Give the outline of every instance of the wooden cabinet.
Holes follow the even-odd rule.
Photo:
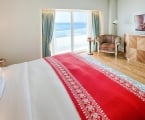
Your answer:
[[[125,55],[128,60],[132,60],[137,61],[143,63],[145,63],[145,36],[143,35],[135,35],[125,34],[124,39],[125,37]]]

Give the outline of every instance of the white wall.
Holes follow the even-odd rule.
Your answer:
[[[48,0],[0,0],[0,58],[6,58],[8,62],[8,64],[11,64],[18,63],[31,60],[36,59],[41,57],[41,12],[42,8],[46,8],[67,9],[75,9],[94,10],[101,10],[103,14],[104,18],[104,32],[107,33],[107,29],[108,13],[107,14],[108,8],[108,0],[84,0],[86,1],[78,0]]]
[[[135,15],[144,13],[145,15],[145,0],[118,0],[118,34],[122,36],[123,39],[125,33],[134,34],[139,34],[139,33],[135,31],[135,27],[134,16]],[[123,42],[124,42],[122,39],[122,44],[123,46]]]
[[[117,4],[117,0],[109,0],[108,7],[108,33],[111,34],[116,34],[114,28],[114,24],[112,24],[115,19],[116,21],[117,17],[117,6],[118,8]]]

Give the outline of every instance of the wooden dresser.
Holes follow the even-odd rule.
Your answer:
[[[128,60],[132,60],[140,62],[145,64],[145,35],[137,35],[125,34],[124,39],[125,37],[125,56]]]

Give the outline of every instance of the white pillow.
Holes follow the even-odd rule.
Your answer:
[[[0,70],[0,100],[2,97],[5,85],[5,80],[3,80],[2,71],[1,67]]]

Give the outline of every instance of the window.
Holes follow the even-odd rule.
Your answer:
[[[74,51],[76,52],[80,51],[84,51],[88,50],[88,46],[87,39],[90,30],[89,29],[91,25],[89,21],[90,17],[89,16],[91,12],[85,11],[71,11],[67,10],[67,11],[60,10],[56,10],[55,18],[55,22],[54,37],[52,49],[53,49],[53,53],[56,54],[60,53]]]

